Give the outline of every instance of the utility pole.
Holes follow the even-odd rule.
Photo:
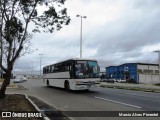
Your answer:
[[[159,84],[160,82],[160,50],[157,50],[153,52],[159,53],[158,54],[158,58],[159,70]]]
[[[88,18],[85,16],[78,15],[75,17],[80,17],[81,19],[81,23],[80,36],[80,58],[82,58],[82,18]]]

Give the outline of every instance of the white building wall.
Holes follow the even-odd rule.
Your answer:
[[[150,84],[160,83],[159,76],[160,75],[152,75],[142,74],[138,74],[139,83],[152,83]]]
[[[145,74],[147,75],[145,75],[146,83],[152,83],[152,75]]]
[[[146,79],[144,74],[138,74],[138,77],[139,83],[146,83]]]
[[[149,69],[152,70],[158,70],[158,66],[149,65]]]
[[[137,65],[137,69],[148,69],[148,65]]]
[[[159,74],[155,74],[155,70],[160,70],[158,68],[158,64],[157,66],[153,65],[148,65],[150,64],[146,65],[137,65],[137,69],[143,70],[142,71],[142,73],[137,73],[138,75],[138,79],[139,83],[150,83],[155,84],[156,83],[160,83],[159,76]],[[153,72],[151,73],[145,73],[145,70],[153,70]]]
[[[160,83],[159,78],[159,76],[157,75],[152,75],[152,83]]]

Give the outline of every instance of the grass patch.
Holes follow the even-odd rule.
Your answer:
[[[122,89],[129,90],[138,91],[151,92],[160,93],[160,91],[157,89],[148,89],[136,87],[131,87],[119,86],[105,85],[100,85],[101,87],[108,88]]]
[[[7,87],[12,88],[17,88],[17,85],[13,83],[11,83],[6,87],[9,88]],[[0,87],[3,81],[1,82],[0,80]]]
[[[6,87],[17,88],[17,85],[13,83],[9,85]]]
[[[143,91],[143,89],[135,87],[131,88],[126,88],[129,90],[139,91]]]
[[[156,83],[158,84],[153,84],[156,86],[160,86],[160,83]]]
[[[104,85],[100,85],[100,87],[107,87]]]
[[[0,79],[0,82],[3,82],[4,79]]]
[[[155,90],[157,91],[153,91],[156,93],[160,93],[160,90]]]
[[[125,89],[125,87],[120,86],[116,86],[113,88],[121,89]]]
[[[114,88],[114,86],[108,86],[108,88]]]
[[[147,89],[143,91],[147,92],[154,92],[154,90],[149,89]]]

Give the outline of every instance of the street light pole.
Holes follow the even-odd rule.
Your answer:
[[[82,18],[88,18],[85,16],[78,15],[75,17],[80,17],[81,18],[81,22],[80,35],[80,58],[82,58]]]
[[[158,58],[159,70],[159,83],[160,81],[160,50],[157,50],[153,52],[159,53],[158,54]]]
[[[39,54],[40,56],[40,78],[41,76],[41,59],[43,54]]]

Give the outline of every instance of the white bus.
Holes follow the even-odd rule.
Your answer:
[[[52,86],[57,87],[64,88],[68,91],[69,90],[89,90],[90,88],[95,86],[100,83],[99,74],[99,72],[100,70],[96,60],[84,59],[77,58],[75,59],[70,59],[65,61],[50,65],[44,67],[43,70],[43,80],[47,86]]]

